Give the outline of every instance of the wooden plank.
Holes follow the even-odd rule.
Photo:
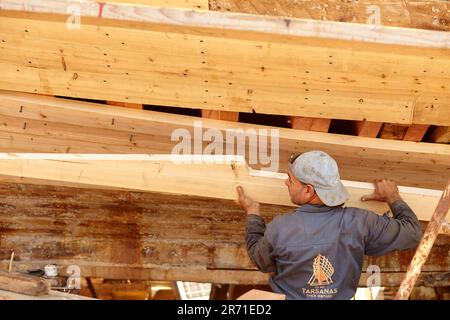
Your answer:
[[[204,119],[205,118],[220,120],[229,121],[233,121],[237,122],[239,119],[239,113],[237,112],[222,111],[201,109],[201,114]]]
[[[440,126],[438,128],[437,126],[431,134],[430,141],[437,143],[450,143],[450,127],[446,127]]]
[[[9,184],[2,181],[0,185],[0,230],[1,234],[0,253],[0,268],[7,268],[12,248],[16,253],[14,268],[21,272],[42,268],[47,264],[57,264],[59,276],[66,274],[66,266],[78,265],[82,277],[96,277],[108,279],[155,280],[169,281],[176,280],[217,283],[256,284],[267,281],[267,275],[256,271],[246,252],[245,237],[245,216],[234,201],[207,198],[111,190],[85,189],[39,185]],[[378,265],[383,273],[401,273],[400,279],[394,279],[398,285],[412,258],[415,250],[407,250],[380,257],[365,257],[363,271],[370,265]],[[440,235],[422,271],[438,273],[448,271],[450,242],[448,236]],[[291,211],[292,207],[283,207],[271,205],[261,205],[262,215],[268,223],[275,215]],[[424,230],[427,223],[421,223]]]
[[[236,196],[235,186],[242,185],[248,194],[257,201],[263,203],[288,206],[292,205],[289,195],[285,187],[286,174],[249,169],[241,156],[163,155],[78,154],[0,153],[0,174],[5,180],[9,177],[18,178],[25,182],[37,179],[63,185],[78,185],[158,192],[234,200]],[[441,191],[435,190],[404,187],[399,187],[401,195],[415,212],[420,220],[429,221],[432,212],[438,201]],[[363,195],[372,193],[374,189],[372,184],[343,181],[351,196],[345,205],[361,207],[383,215],[388,209],[387,203],[360,201]]]
[[[107,0],[103,3],[116,3],[123,4],[144,5],[162,7],[182,8],[199,9],[208,10],[209,7],[208,0]]]
[[[284,19],[269,16],[261,17],[243,14],[228,14],[217,12],[206,12],[167,8],[159,8],[129,5],[125,6],[106,3],[103,7],[102,18],[106,18],[131,21],[142,21],[150,23],[157,23],[170,24],[166,16],[171,16],[171,23],[188,27],[197,27],[210,28],[219,27],[226,30],[237,30],[289,35],[316,37],[367,42],[372,43],[392,44],[410,46],[418,46],[449,49],[448,36],[443,33],[424,30],[420,31],[416,30],[384,27],[375,28],[365,25],[339,23],[316,21],[312,24],[304,19],[290,19],[288,24]],[[24,12],[28,12],[52,14],[67,14],[68,5],[56,0],[41,0],[38,5],[31,0],[2,0],[2,10],[14,10]],[[79,1],[82,16],[91,17],[98,17],[99,3],[93,4],[87,1]],[[340,34],[344,30],[353,34]],[[378,37],[383,34],[383,38]]]
[[[107,104],[110,105],[123,107],[135,109],[142,109],[143,107],[143,105],[142,104],[132,103],[121,102],[111,101],[107,101]]]
[[[136,8],[137,13],[131,16],[118,8],[106,6],[104,12],[112,14],[106,17],[145,20],[147,24],[83,17],[83,28],[72,30],[70,39],[65,36],[66,17],[29,14],[2,10],[0,20],[3,55],[0,63],[5,76],[0,81],[0,88],[21,91],[158,105],[179,106],[228,111],[261,113],[311,117],[442,125],[448,125],[450,111],[444,79],[449,78],[450,60],[447,53],[448,35],[442,32],[420,31],[385,27],[375,28],[360,25],[301,20],[278,18],[226,14],[214,12],[192,13],[177,9]],[[97,15],[98,8],[94,6],[91,12],[82,10],[83,14]],[[438,46],[443,49],[414,48],[421,45]],[[37,35],[46,34],[45,48]],[[376,67],[367,72],[366,66],[375,63]],[[13,54],[19,49],[25,56]]]
[[[86,297],[79,295],[72,294],[51,290],[48,294],[37,296],[32,296],[24,294],[16,293],[8,291],[0,290],[0,300],[94,300],[94,299]]]
[[[327,0],[305,1],[279,0],[249,0],[245,1],[233,0],[210,0],[210,6],[212,10],[227,12],[238,12],[242,13],[265,14],[275,16],[281,16],[320,20],[325,20],[366,24],[378,24],[390,26],[450,31],[450,27],[447,22],[449,17],[448,12],[448,5],[446,1],[437,0],[423,1],[415,1],[409,0],[401,1],[365,0],[344,2],[340,1]]]
[[[365,137],[376,138],[383,124],[383,123],[379,122],[365,121],[356,121],[355,123],[355,127],[356,133],[358,136]]]
[[[184,281],[206,283],[221,283],[241,285],[266,285],[269,283],[267,274],[262,273],[256,270],[222,270],[198,268],[194,268],[174,266],[170,268],[148,268],[138,267],[134,268],[114,267],[84,267],[82,270],[83,274],[94,274],[100,276],[122,279],[125,277],[128,279],[145,280],[170,281]],[[433,279],[440,279],[445,272],[422,272],[418,280],[418,285],[428,287],[445,286],[446,282]],[[380,285],[384,287],[399,287],[400,283],[406,272],[381,272],[380,276],[381,280]],[[359,282],[359,287],[366,287],[368,282],[368,278],[373,275],[363,272]],[[31,265],[22,263],[23,267]],[[23,296],[30,298],[37,298],[30,296]]]
[[[278,129],[279,141],[279,153],[272,153],[271,162],[282,172],[286,170],[290,154],[317,149],[325,151],[335,158],[339,165],[342,179],[369,182],[381,177],[390,177],[402,185],[439,189],[445,188],[446,175],[441,173],[450,171],[450,147],[446,145],[374,139],[272,127],[214,120],[205,118],[198,122],[199,118],[150,111],[134,110],[110,106],[25,94],[18,94],[2,91],[0,97],[0,151],[7,152],[110,153],[171,153],[178,141],[172,141],[171,137],[175,130],[184,129],[190,134],[189,140],[192,153],[202,152],[208,144],[204,142],[203,147],[193,148],[195,141],[202,141],[202,136],[210,129],[219,130],[222,134],[224,142],[228,143],[226,130],[254,130],[260,133],[260,138],[267,136],[267,140],[273,142],[271,135]],[[267,168],[267,163],[263,163],[260,157],[252,164],[246,152],[247,160],[253,168]]]
[[[49,294],[50,290],[50,285],[48,282],[41,278],[23,274],[12,272],[11,273],[0,270],[0,290],[8,291],[31,296],[40,296]]]
[[[291,127],[294,129],[321,132],[328,132],[331,123],[331,119],[312,118],[298,117],[291,117],[290,119],[291,123]]]

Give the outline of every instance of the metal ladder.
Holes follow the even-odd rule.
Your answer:
[[[404,278],[394,299],[397,300],[407,300],[410,296],[413,288],[421,272],[422,267],[426,261],[438,235],[443,234],[450,235],[450,225],[445,219],[450,207],[450,181],[448,181],[447,185],[440,199],[432,217],[425,231],[422,239],[418,246]]]

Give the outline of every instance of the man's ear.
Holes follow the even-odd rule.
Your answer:
[[[314,187],[313,186],[308,184],[307,186],[308,190],[308,194],[309,193],[313,194],[315,191]]]

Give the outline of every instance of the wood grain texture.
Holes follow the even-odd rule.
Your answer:
[[[410,141],[421,142],[424,137],[429,127],[428,125],[412,125],[410,126],[409,126],[403,138],[403,140]]]
[[[16,293],[23,294],[31,296],[40,296],[49,294],[50,290],[50,284],[45,280],[41,278],[29,275],[12,272],[11,273],[4,271],[0,270],[0,290],[8,291]]]
[[[129,103],[121,102],[111,101],[107,101],[107,104],[110,105],[123,107],[137,109],[142,109],[143,107],[143,105],[141,104]]]
[[[407,0],[403,1],[396,0],[392,1],[374,0],[347,1],[333,0],[304,0],[300,1],[286,0],[210,0],[210,8],[217,11],[262,14],[274,16],[282,16],[308,19],[323,20],[369,24],[380,24],[386,26],[391,26],[435,30],[450,31],[448,7],[448,2],[440,0],[420,1]]]
[[[90,298],[79,295],[64,293],[59,291],[51,290],[48,294],[37,296],[33,296],[24,294],[16,293],[8,291],[0,290],[0,300],[94,300]]]
[[[300,20],[214,12],[192,12],[179,9],[158,9],[146,7],[124,12],[105,8],[105,14],[109,12],[112,18],[144,20],[149,23],[83,17],[83,28],[72,30],[67,38],[66,16],[56,15],[32,14],[2,10],[0,19],[2,56],[0,63],[4,76],[0,81],[0,88],[28,92],[126,102],[240,112],[251,112],[310,117],[425,124],[448,125],[450,108],[445,79],[450,78],[450,60],[447,47],[450,36],[442,32],[369,26],[321,21]],[[98,11],[94,7],[92,15],[96,16]],[[21,55],[14,54],[18,50],[25,53]]]
[[[40,268],[49,263],[54,263],[61,267],[60,274],[64,274],[64,266],[80,265],[82,277],[97,277],[113,279],[168,280],[202,281],[216,283],[241,283],[246,284],[267,283],[267,275],[256,271],[246,253],[244,235],[245,215],[233,201],[161,194],[108,190],[85,189],[39,185],[11,184],[0,182],[0,260],[3,266],[8,266],[11,248],[16,252],[15,268],[19,271]],[[363,271],[370,265],[378,265],[383,272],[401,273],[406,271],[415,250],[409,250],[378,257],[367,257],[364,262]],[[442,235],[438,239],[423,269],[424,273],[448,272],[449,258],[449,238]],[[289,212],[290,208],[286,207],[262,205],[262,216],[269,222],[277,214]],[[401,281],[401,277],[389,280],[397,284]]]
[[[208,10],[209,6],[208,0],[107,0],[103,3],[118,3],[123,4],[140,5],[144,5],[160,7],[185,8],[192,9],[197,9]]]
[[[438,143],[450,143],[450,127],[446,127],[440,126],[438,127],[436,127],[433,131],[430,138],[430,141]]]
[[[355,127],[356,135],[363,137],[365,137],[376,138],[383,124],[383,123],[379,122],[363,121],[357,121],[354,123]]]
[[[291,123],[291,127],[294,129],[298,129],[303,130],[321,132],[328,132],[331,123],[331,119],[312,118],[298,117],[291,117],[290,119]]]
[[[205,118],[220,120],[231,121],[238,121],[239,119],[239,113],[237,112],[220,111],[214,110],[208,110],[202,109],[201,112],[202,117]]]
[[[5,182],[19,180],[30,183],[36,180],[58,185],[78,186],[146,191],[232,200],[237,200],[236,186],[241,185],[252,199],[261,203],[288,206],[293,206],[285,184],[288,175],[279,173],[249,169],[243,157],[239,156],[229,157],[224,156],[184,155],[151,155],[79,154],[4,153],[0,153],[0,175]],[[399,186],[400,194],[416,214],[419,220],[429,221],[443,191]],[[348,181],[342,180],[350,196],[345,203],[346,206],[359,207],[382,215],[390,209],[386,203],[375,201],[361,201],[361,197],[372,193],[374,189],[373,184]]]
[[[224,149],[230,142],[226,136],[226,130],[255,130],[266,136],[270,146],[273,141],[270,136],[274,130],[278,130],[279,138],[279,157],[272,156],[272,162],[278,166],[280,172],[286,172],[288,160],[291,154],[313,150],[323,150],[335,158],[340,168],[342,179],[369,182],[381,177],[390,177],[402,185],[436,189],[444,189],[446,181],[446,172],[450,172],[450,146],[443,144],[417,143],[402,141],[384,140],[256,125],[185,116],[142,110],[137,110],[34,95],[0,92],[0,152],[85,153],[118,153],[147,154],[170,153],[179,141],[172,141],[171,136],[176,129],[185,129],[190,135],[190,143],[194,144],[195,132],[195,125],[201,123],[202,129],[197,140],[201,140],[207,129],[219,130],[224,138]],[[253,169],[268,167],[259,157],[256,162],[251,162],[246,152],[247,161]],[[202,153],[208,142],[204,142],[199,148]],[[191,152],[198,153],[195,149],[191,147]]]

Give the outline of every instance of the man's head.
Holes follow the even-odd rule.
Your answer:
[[[324,204],[328,206],[335,206],[343,204],[349,197],[348,193],[340,180],[338,167],[334,159],[324,152],[320,151],[311,151],[292,158],[289,165],[288,176],[286,182],[292,202],[299,205],[308,204]]]

